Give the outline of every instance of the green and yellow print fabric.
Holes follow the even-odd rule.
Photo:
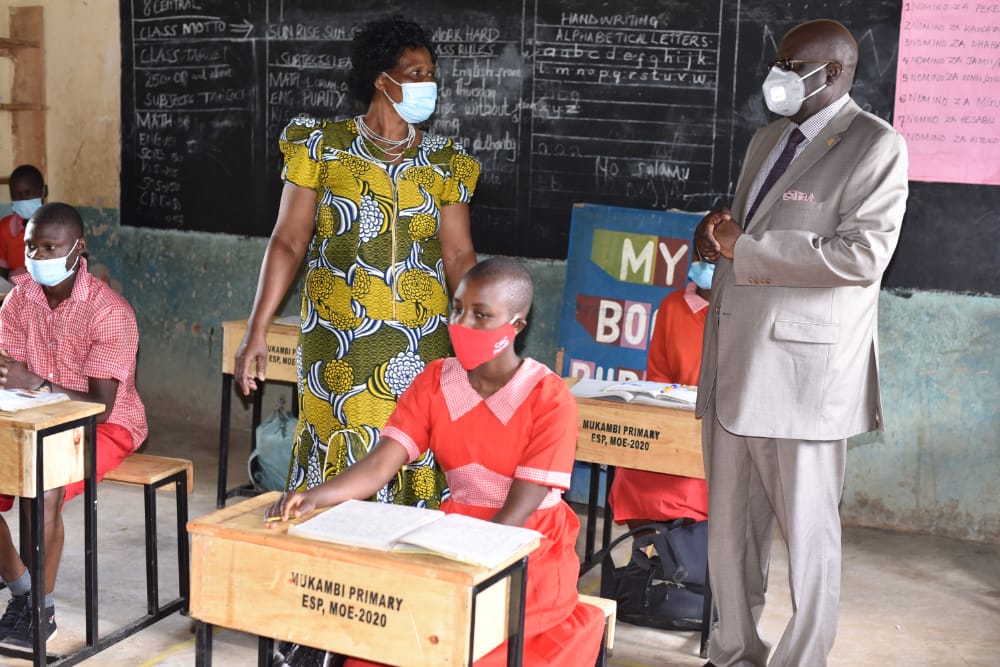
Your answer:
[[[377,440],[400,395],[428,361],[448,355],[447,317],[448,300],[438,231],[441,207],[471,200],[479,174],[479,163],[451,140],[424,133],[419,146],[408,149],[399,165],[387,165],[372,159],[353,119],[333,123],[299,116],[284,129],[279,143],[285,159],[282,180],[317,191],[316,230],[309,249],[301,302],[301,329],[298,354],[300,416],[287,488],[299,490],[312,487],[335,475],[365,455]],[[447,494],[446,481],[429,453],[400,470],[393,482],[378,493],[377,500],[436,508]]]

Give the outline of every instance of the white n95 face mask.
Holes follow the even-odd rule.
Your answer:
[[[783,69],[777,66],[772,67],[762,86],[765,103],[771,112],[784,116],[791,116],[796,114],[805,100],[819,92],[829,84],[825,84],[808,95],[805,95],[804,79],[825,69],[828,63],[823,63],[808,73],[801,77],[793,71]]]

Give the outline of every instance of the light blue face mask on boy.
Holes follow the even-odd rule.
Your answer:
[[[387,73],[383,72],[387,78],[401,87],[403,98],[401,102],[395,102],[384,89],[383,92],[389,100],[401,118],[408,123],[415,124],[425,121],[432,115],[436,106],[437,86],[434,81],[422,82],[413,82],[399,83]]]
[[[66,269],[66,261],[76,248],[80,239],[77,239],[69,251],[65,256],[41,260],[25,257],[25,268],[35,282],[40,285],[50,287],[60,284],[74,273],[79,265],[80,255],[78,255],[72,267]]]
[[[706,289],[711,289],[714,272],[715,264],[702,261],[691,262],[689,270],[688,276],[699,288]]]
[[[11,204],[13,211],[25,221],[30,220],[31,218],[43,204],[42,198],[29,199],[14,201]]]

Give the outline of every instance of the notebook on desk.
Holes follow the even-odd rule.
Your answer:
[[[590,398],[639,403],[686,409],[694,409],[697,397],[697,387],[673,383],[665,383],[635,380],[621,382],[587,379],[581,379],[570,388],[572,394],[578,398]]]
[[[301,523],[291,525],[287,531],[290,535],[340,544],[370,548],[385,551],[401,551],[431,554],[470,564],[493,568],[505,562],[514,554],[541,538],[541,534],[534,530],[495,523],[457,514],[447,514],[441,511],[393,504],[354,500],[350,500],[322,512]]]
[[[23,389],[0,389],[0,412],[13,412],[33,408],[52,403],[71,400],[69,396],[63,393],[45,392]]]

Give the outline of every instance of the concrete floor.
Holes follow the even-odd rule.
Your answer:
[[[877,665],[994,667],[1000,663],[1000,546],[850,527],[844,530],[843,592],[838,638],[829,663],[838,667]],[[109,483],[99,486],[100,627],[103,635],[145,612],[143,510],[140,490]],[[193,621],[176,614],[82,663],[87,666],[188,667],[194,665]],[[191,518],[215,510],[217,430],[152,419],[147,453],[189,458],[195,461],[195,493],[189,497]],[[82,500],[74,500],[65,507],[66,545],[56,592],[58,636],[49,643],[50,652],[66,652],[83,643]],[[680,667],[700,665],[697,634],[658,631],[618,623],[612,667]],[[787,563],[782,542],[776,541],[772,558],[770,590],[762,627],[765,640],[776,642],[790,613],[787,584]],[[168,599],[176,594],[176,560],[172,525],[174,520],[173,495],[159,494],[161,558],[161,597]],[[214,642],[214,665],[256,665],[256,639],[234,631],[218,630]],[[234,430],[230,484],[244,481],[247,431]],[[597,569],[581,580],[581,590],[591,594],[598,589]],[[27,662],[0,656],[0,665],[21,665]]]

